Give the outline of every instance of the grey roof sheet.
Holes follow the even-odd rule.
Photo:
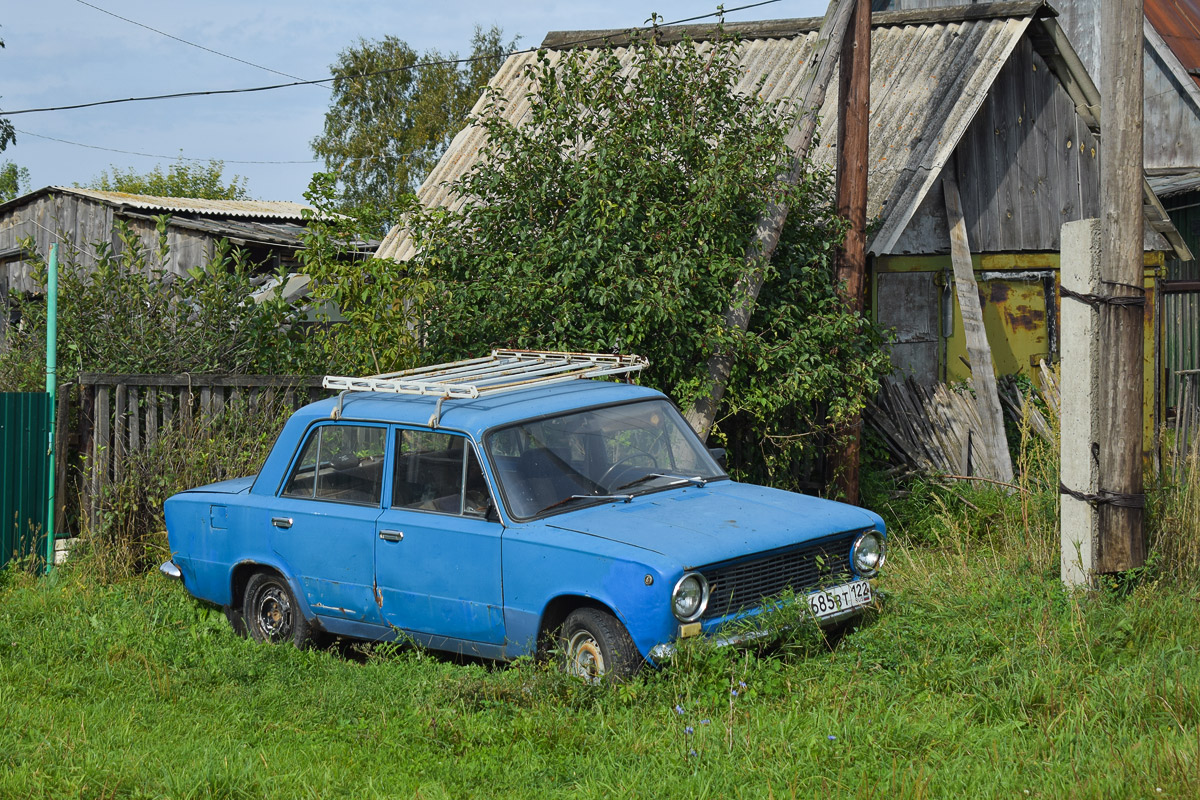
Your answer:
[[[195,198],[164,197],[68,187],[49,187],[52,192],[67,193],[90,198],[106,203],[153,212],[169,212],[228,217],[242,217],[301,221],[305,210],[316,212],[311,206],[287,201],[223,200]]]
[[[972,7],[879,14],[873,16],[868,215],[879,223],[868,249],[878,254],[889,252],[935,181],[983,101],[996,76],[1036,15],[1047,11],[1041,2],[987,4],[987,9]],[[765,77],[761,94],[767,99],[785,103],[798,101],[807,61],[816,42],[818,19],[745,24],[741,32],[740,61],[744,74],[737,90],[753,93],[759,79]],[[449,185],[475,165],[486,134],[476,125],[461,130],[417,193],[425,206],[460,207],[465,199],[452,193]],[[532,89],[522,73],[536,54],[522,53],[510,56],[490,82],[510,100],[503,115],[517,124],[529,113],[528,92]],[[829,91],[821,111],[821,146],[812,152],[815,163],[833,169],[836,163],[837,91]],[[377,256],[405,260],[414,255],[411,239],[402,226],[395,227],[382,242]],[[550,33],[546,41],[566,43],[603,36],[603,32]],[[619,46],[616,51],[623,60],[630,58],[630,50]],[[549,51],[551,62],[560,59],[562,50]],[[700,40],[695,46],[707,49],[710,45]]]

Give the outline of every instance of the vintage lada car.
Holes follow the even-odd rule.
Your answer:
[[[875,601],[870,581],[884,562],[884,523],[878,515],[858,507],[731,480],[668,398],[656,390],[600,377],[635,371],[646,363],[636,357],[495,350],[490,357],[372,378],[326,378],[339,395],[304,407],[289,418],[259,474],[178,493],[164,504],[171,558],[160,568],[197,598],[224,608],[234,625],[258,640],[307,644],[328,633],[377,641],[405,637],[427,647],[504,660],[547,650],[557,653],[568,670],[588,679],[623,676],[668,656],[680,638],[702,635],[728,638],[729,623],[757,615],[783,597],[806,604],[817,623],[832,626],[861,613]]]

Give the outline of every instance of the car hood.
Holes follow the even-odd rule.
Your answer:
[[[200,492],[226,494],[239,494],[247,492],[253,484],[256,476],[239,477],[207,485],[186,490],[186,492]]]
[[[627,544],[677,559],[688,569],[752,553],[769,551],[843,532],[873,527],[883,530],[882,520],[874,513],[861,508],[806,495],[731,481],[718,481],[699,488],[694,486],[637,496],[630,503],[607,504],[558,515],[544,521],[547,526]]]

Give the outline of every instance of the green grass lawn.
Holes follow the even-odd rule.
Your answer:
[[[1057,584],[1057,560],[1050,548],[951,525],[921,536],[896,535],[882,588],[888,597],[878,618],[845,636],[834,648],[807,635],[772,653],[692,648],[672,666],[618,686],[585,686],[533,662],[499,667],[446,660],[419,651],[327,652],[258,645],[235,637],[221,615],[196,605],[178,585],[153,576],[103,585],[90,581],[85,563],[43,581],[8,572],[0,589],[0,798],[657,797],[1200,797],[1200,618],[1196,586],[1180,581],[1143,582],[1132,591],[1065,594]],[[982,491],[971,501],[986,512]]]

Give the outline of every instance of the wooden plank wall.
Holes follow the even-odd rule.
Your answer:
[[[253,409],[260,403],[280,398],[293,409],[329,394],[321,386],[321,377],[233,375],[127,375],[86,373],[79,376],[80,400],[80,421],[76,443],[84,464],[80,489],[80,512],[95,523],[96,499],[109,484],[121,482],[130,455],[151,445],[173,426],[187,426],[219,416],[228,409],[248,405]]]

